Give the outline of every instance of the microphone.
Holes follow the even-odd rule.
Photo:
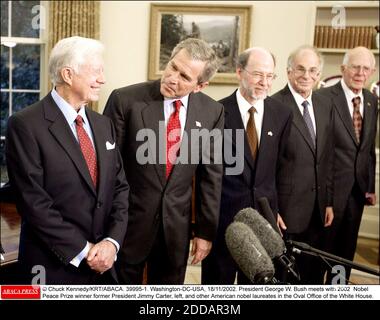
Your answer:
[[[234,219],[235,222],[240,222],[248,226],[253,232],[257,237],[267,252],[270,258],[277,262],[282,266],[289,272],[299,281],[301,280],[298,274],[293,268],[294,262],[286,256],[286,247],[284,242],[280,234],[273,229],[270,223],[255,210],[252,208],[246,208],[239,211],[236,215]]]
[[[227,246],[231,255],[240,268],[250,281],[256,284],[265,284],[271,281],[275,272],[273,263],[265,250],[251,229],[246,225],[240,222],[233,222],[226,228],[225,238]]]

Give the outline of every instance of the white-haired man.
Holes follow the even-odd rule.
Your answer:
[[[335,147],[334,158],[334,189],[333,206],[335,215],[327,243],[330,248],[331,252],[346,259],[353,260],[356,248],[357,239],[364,205],[375,205],[376,201],[375,188],[375,169],[376,163],[375,144],[378,116],[378,109],[377,98],[365,88],[367,81],[375,70],[375,57],[371,51],[363,47],[356,47],[345,54],[341,68],[342,80],[334,86],[322,89],[320,93],[331,98],[334,105],[334,143]],[[346,281],[350,276],[350,268],[346,268],[345,274],[339,273]]]
[[[111,122],[108,118],[86,108],[87,102],[98,100],[99,90],[104,81],[102,54],[104,46],[96,40],[79,37],[71,37],[59,41],[52,50],[49,63],[49,71],[54,87],[50,93],[40,101],[13,115],[9,120],[8,124],[6,156],[11,185],[15,188],[17,197],[17,208],[22,217],[19,254],[22,282],[26,283],[67,284],[111,283],[116,275],[112,267],[126,231],[129,186],[126,181],[120,155],[115,144],[115,132]],[[36,278],[32,279],[34,270],[40,271]],[[34,265],[44,269],[33,269]]]

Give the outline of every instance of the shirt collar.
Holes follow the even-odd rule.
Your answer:
[[[181,99],[175,98],[165,98],[164,96],[164,105],[166,106],[170,106],[172,105],[174,101],[179,100],[182,102],[182,105],[185,109],[187,111],[189,96],[190,95],[186,95],[186,96],[179,98]]]
[[[289,90],[290,90],[298,106],[302,106],[302,103],[306,100],[308,102],[309,106],[312,106],[312,90],[309,96],[306,99],[303,97],[297,92],[294,89],[290,83],[288,83]]]
[[[81,115],[82,118],[84,123],[88,123],[88,121],[86,115],[84,106],[81,107],[77,113],[74,108],[59,95],[57,91],[56,91],[54,87],[51,92],[51,95],[56,104],[63,114],[68,123],[71,125],[75,120],[78,115]]]
[[[239,108],[241,113],[248,113],[248,111],[252,106],[242,95],[240,89],[241,88],[239,88],[236,93],[236,96]],[[262,114],[263,114],[264,110],[264,100],[260,99],[261,100],[256,100],[253,106],[255,107],[257,113]]]

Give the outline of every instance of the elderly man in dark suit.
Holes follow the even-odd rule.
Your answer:
[[[219,101],[225,106],[225,152],[224,159],[228,160],[227,156],[227,148],[231,149],[236,158],[237,162],[242,162],[242,170],[232,170],[231,166],[226,160],[224,165],[226,170],[223,177],[220,219],[217,238],[214,243],[211,253],[202,263],[202,284],[233,284],[238,273],[238,283],[247,283],[248,279],[241,272],[228,251],[224,237],[226,229],[239,210],[248,207],[258,208],[258,199],[262,197],[267,198],[273,211],[277,213],[278,209],[276,185],[276,170],[282,146],[286,143],[290,128],[292,116],[290,109],[273,99],[267,96],[275,76],[274,71],[275,63],[273,55],[264,48],[249,48],[239,56],[236,71],[240,86],[233,94]],[[242,141],[237,137],[242,133]],[[228,146],[227,140],[233,145]]]
[[[375,186],[375,169],[376,163],[375,144],[378,116],[378,107],[377,98],[365,88],[367,81],[375,71],[375,57],[371,51],[363,47],[356,47],[345,54],[341,68],[342,80],[334,86],[319,90],[321,94],[332,99],[334,107],[334,142],[335,146],[334,165],[334,197],[333,201],[335,217],[328,240],[328,244],[332,253],[353,261],[361,219],[365,205],[375,205],[376,201]],[[337,279],[346,279],[340,283],[347,281],[350,276],[351,268],[345,268],[345,274],[339,274]]]
[[[197,263],[206,257],[210,250],[212,241],[215,236],[218,222],[222,169],[221,158],[216,154],[221,153],[221,132],[224,121],[223,106],[201,92],[207,85],[217,68],[217,60],[214,52],[208,44],[198,39],[188,39],[176,45],[160,81],[142,83],[114,90],[109,98],[104,113],[113,120],[116,128],[117,138],[126,168],[126,175],[131,187],[130,202],[130,217],[126,236],[120,257],[117,262],[119,275],[125,284],[142,284],[144,266],[147,262],[147,284],[183,284],[186,270],[191,234],[191,216],[192,180],[197,170],[198,199],[193,243],[192,244],[193,263]],[[201,131],[215,134],[203,148],[191,134]]]
[[[332,198],[333,194],[332,184],[333,150],[333,110],[331,100],[312,91],[320,79],[323,66],[323,60],[321,55],[315,48],[308,46],[301,46],[289,55],[287,68],[288,84],[272,97],[290,107],[293,112],[293,120],[289,138],[279,162],[277,181],[277,185],[279,204],[279,217],[280,227],[286,230],[288,239],[304,242],[323,251],[324,228],[331,225],[333,218]],[[307,256],[297,256],[297,263],[302,284],[323,284],[324,267],[321,259]]]
[[[11,185],[15,188],[17,197],[17,208],[22,217],[22,225],[20,238],[19,259],[22,271],[23,281],[30,282],[35,270],[39,272],[33,280],[33,284],[38,277],[40,283],[53,284],[76,284],[113,283],[116,277],[113,265],[126,231],[129,187],[126,180],[120,155],[115,144],[116,138],[113,126],[109,119],[85,107],[87,103],[98,99],[99,90],[104,81],[102,56],[103,48],[102,44],[96,40],[78,37],[71,37],[59,41],[53,49],[49,61],[49,72],[55,88],[39,102],[16,113],[9,119],[8,126],[6,155]]]

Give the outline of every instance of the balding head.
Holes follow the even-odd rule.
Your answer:
[[[359,93],[366,85],[367,81],[374,72],[375,70],[376,61],[374,56],[372,52],[368,49],[364,47],[357,47],[350,50],[345,54],[341,68],[343,79],[346,85],[355,93]]]
[[[271,57],[275,68],[276,62],[274,55],[271,52],[264,48],[260,47],[253,47],[248,49],[247,49],[242,53],[239,55],[237,63],[237,68],[240,68],[239,67],[243,69],[245,68],[248,62],[249,58],[256,59],[254,60],[259,59],[264,56],[265,57]]]

